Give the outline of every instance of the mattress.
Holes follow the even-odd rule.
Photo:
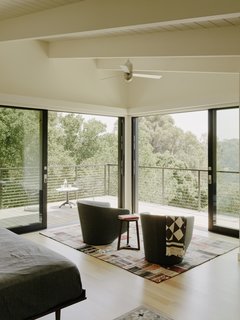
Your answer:
[[[76,266],[70,261],[61,255],[22,237],[8,230],[0,228],[0,320],[14,320],[27,319],[46,312],[53,309],[58,306],[79,299],[83,292],[80,274]]]

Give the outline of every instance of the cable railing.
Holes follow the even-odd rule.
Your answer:
[[[208,171],[203,169],[193,169],[150,166],[139,166],[138,175],[138,200],[141,201],[201,211],[207,211],[208,203]],[[56,191],[63,183],[65,179],[72,185],[78,187],[78,191],[70,194],[72,198],[77,199],[89,197],[106,196],[118,196],[118,168],[117,164],[91,164],[85,165],[48,166],[48,202],[56,202],[64,200],[66,194]],[[38,204],[39,198],[39,169],[32,167],[19,168],[0,168],[0,208],[11,208]],[[217,171],[217,186],[218,211],[236,215],[239,211],[239,173],[234,171]]]
[[[65,197],[64,193],[60,193],[56,190],[63,184],[65,178],[69,184],[78,187],[78,191],[72,195],[75,199],[87,197],[110,195],[117,196],[118,180],[118,166],[114,164],[97,164],[92,165],[78,165],[48,166],[48,202],[53,202],[62,201]],[[37,167],[16,167],[12,168],[0,168],[0,209],[34,205],[38,204],[39,200],[39,190],[41,186],[39,168]]]
[[[157,203],[162,205],[166,205],[191,209],[201,211],[207,209],[208,197],[207,186],[208,172],[209,171],[201,169],[193,169],[165,167],[139,166],[138,193],[138,200],[143,201]],[[145,190],[148,190],[147,194]]]
[[[200,211],[208,211],[208,170],[170,167],[165,167],[139,166],[138,177],[138,201],[150,202],[158,204],[190,209]],[[217,170],[217,195],[216,200],[217,212],[221,214],[239,216],[239,171],[223,171]]]

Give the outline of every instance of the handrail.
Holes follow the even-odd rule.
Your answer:
[[[183,168],[171,167],[149,166],[139,166],[139,201],[145,201],[171,205],[183,207],[189,207],[193,209],[202,210],[207,202],[207,169]],[[70,184],[78,184],[80,190],[75,194],[75,198],[109,195],[117,196],[118,180],[117,164],[111,163],[99,164],[73,165],[50,165],[48,169],[48,202],[62,201],[64,197],[63,193],[59,194],[56,190],[63,182],[66,177]],[[29,195],[23,182],[27,184],[34,184],[39,185],[39,172],[37,167],[30,167],[26,168],[20,167],[14,167],[10,168],[0,168],[0,208],[2,208],[22,206],[29,202]],[[176,179],[188,179],[191,184],[189,190],[185,190],[182,183]],[[219,170],[218,173],[239,174],[239,171],[227,171]],[[31,196],[30,202],[34,204],[38,201],[38,196]],[[185,176],[184,172],[192,172],[192,175]],[[176,172],[183,172],[180,176]],[[144,170],[151,170],[145,173]],[[173,198],[173,188],[175,193]]]

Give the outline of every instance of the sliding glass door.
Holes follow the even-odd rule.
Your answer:
[[[239,108],[233,108],[217,109],[204,111],[133,118],[132,127],[133,134],[132,159],[132,177],[133,195],[132,200],[134,212],[145,212],[175,214],[181,212],[195,215],[195,225],[220,233],[237,237],[239,232]]]
[[[46,156],[47,148],[47,111],[32,110],[6,107],[0,107],[0,146],[1,150],[0,159],[0,227],[8,228],[20,233],[40,229],[46,227],[46,195],[47,173],[47,160]]]
[[[237,236],[239,227],[239,108],[230,108],[226,109],[209,110],[209,172],[208,176],[209,190],[209,229],[216,232]]]
[[[110,203],[112,207],[124,207],[124,149],[124,118],[74,113],[48,111],[48,116],[48,223],[48,227],[54,227],[67,224],[79,223],[76,202],[81,199],[106,202]],[[68,194],[65,187],[63,188],[64,184],[68,186]]]
[[[132,127],[133,129],[133,180],[132,184],[134,188],[133,197],[134,211],[144,212],[145,211],[166,213],[171,214],[179,214],[180,211],[198,216],[196,219],[196,223],[207,226],[207,196],[208,192],[207,175],[207,111],[193,112],[164,115],[157,115],[145,117],[134,118]]]

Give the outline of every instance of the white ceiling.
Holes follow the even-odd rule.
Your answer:
[[[0,82],[2,92],[25,96],[32,96],[69,101],[79,101],[85,104],[133,108],[137,107],[154,110],[190,106],[225,104],[237,100],[238,95],[230,95],[231,90],[237,92],[235,83],[240,71],[240,0],[220,0],[203,0],[199,1],[179,0],[54,0],[0,0],[0,63],[1,71],[4,76]],[[125,83],[119,72],[120,66],[129,58],[133,64],[134,71],[162,73],[163,77],[160,82],[136,78],[130,85]],[[184,91],[186,96],[192,95],[194,99],[183,102],[182,98]],[[172,95],[172,87],[175,82],[175,95]]]
[[[98,30],[84,31],[77,33],[66,35],[61,35],[54,37],[46,38],[49,42],[51,41],[82,38],[90,38],[111,36],[130,35],[136,35],[141,34],[148,33],[172,31],[181,31],[201,29],[207,29],[224,27],[235,26],[240,26],[240,13],[233,15],[231,14],[224,17],[212,17],[191,19],[183,21],[171,21],[148,24],[120,27]]]
[[[50,9],[69,4],[79,2],[84,0],[0,0],[0,21],[3,20],[17,17],[34,13],[41,11]]]
[[[193,18],[181,19],[169,21],[164,21],[151,23],[135,24],[130,23],[116,27],[99,28],[88,30],[65,34],[64,33],[60,33],[54,36],[49,36],[45,37],[49,41],[84,38],[100,37],[124,35],[132,35],[157,32],[162,31],[164,32],[169,31],[184,31],[189,30],[218,28],[232,26],[240,26],[240,12],[238,13],[234,12],[221,15],[203,16]],[[68,6],[75,3],[84,2],[92,2],[88,0],[10,0],[0,0],[0,21],[2,21],[18,17],[22,17],[33,13],[37,13],[51,9],[64,6]],[[102,0],[98,0],[100,5],[101,1]],[[40,38],[44,40],[44,36]],[[135,8],[136,12],[139,9]],[[108,15],[111,15],[110,10]]]

